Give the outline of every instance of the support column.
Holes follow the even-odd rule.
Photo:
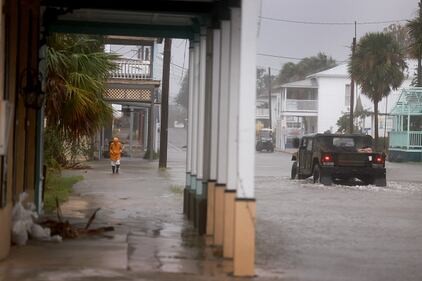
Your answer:
[[[214,231],[215,197],[215,187],[217,176],[217,158],[218,148],[217,144],[218,140],[218,127],[219,105],[219,84],[220,76],[219,78],[220,66],[220,29],[213,29],[212,42],[212,72],[211,89],[210,130],[210,134],[209,165],[209,179],[207,197],[207,227],[206,231],[207,235],[214,235]]]
[[[243,152],[238,154],[238,174],[236,199],[235,208],[235,228],[234,251],[234,276],[254,276],[255,248],[256,206],[254,188],[255,162],[255,152],[254,148],[255,136],[255,128],[254,124],[256,93],[256,47],[258,2],[254,0],[242,0],[241,5],[241,20],[240,29],[241,39],[239,51],[240,55],[240,79],[238,129],[238,151]]]
[[[198,164],[198,118],[199,78],[199,35],[196,35],[194,45],[194,60],[193,73],[192,96],[193,101],[192,106],[192,161],[191,166],[192,164],[191,191],[191,199],[190,204],[191,218],[194,227],[197,227],[196,197],[197,182]]]
[[[188,89],[189,93],[188,104],[188,118],[187,139],[187,143],[186,166],[186,186],[184,190],[184,206],[183,210],[185,215],[187,215],[188,219],[191,219],[189,209],[191,197],[191,193],[190,192],[191,188],[192,160],[192,138],[193,106],[193,82],[194,76],[193,78],[194,60],[194,52],[193,43],[191,40],[189,47],[189,64],[188,77],[189,85]]]
[[[199,36],[195,36],[194,49],[193,81],[192,86],[192,101],[193,99],[192,108],[192,143],[191,166],[191,191],[190,210],[191,214],[190,217],[195,227],[197,226],[196,198],[197,180],[197,174],[198,170],[197,163],[197,151],[198,145],[197,141],[198,133],[198,113],[199,79]]]
[[[144,109],[144,114],[143,123],[144,121],[143,130],[143,150],[145,151],[148,147],[148,139],[149,125],[148,109]],[[113,135],[112,133],[111,136],[110,140],[112,139]],[[113,129],[110,130],[113,131]]]
[[[221,23],[220,57],[219,96],[218,109],[218,136],[217,159],[217,180],[215,188],[215,197],[214,228],[214,244],[218,246],[223,246],[224,228],[224,193],[227,182],[227,132],[228,128],[227,119],[228,121],[229,73],[230,47],[230,20],[223,20]]]
[[[239,51],[240,47],[240,8],[234,6],[231,11],[230,64],[230,78],[229,107],[228,128],[227,132],[228,140],[228,148],[227,185],[224,196],[224,231],[223,254],[224,258],[233,258],[234,242],[234,210],[236,190],[237,180],[238,154],[238,129],[239,95],[239,81],[240,55]]]
[[[197,175],[196,198],[197,220],[198,232],[200,235],[205,234],[206,226],[206,184],[204,187],[204,177],[203,173],[204,169],[204,140],[205,96],[206,68],[206,47],[207,40],[205,28],[201,28],[199,58],[199,80],[198,103],[197,142]]]
[[[133,131],[134,115],[134,111],[133,107],[129,107],[130,114],[129,127],[129,150],[130,158],[134,157],[133,156]]]

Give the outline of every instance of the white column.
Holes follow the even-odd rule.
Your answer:
[[[197,196],[203,196],[203,187],[202,183],[203,177],[203,166],[204,146],[203,148],[204,140],[204,133],[205,111],[205,102],[206,64],[206,45],[207,41],[206,34],[206,28],[201,28],[200,42],[199,47],[200,48],[199,55],[199,80],[198,103],[198,111],[197,134],[197,183],[196,192]]]
[[[255,161],[255,129],[254,125],[256,101],[256,48],[257,26],[257,2],[254,0],[242,0],[241,30],[240,31],[241,36],[240,49],[240,84],[239,99],[238,134],[239,132],[238,141],[238,157],[238,175],[237,198],[243,198],[254,199],[254,189]]]
[[[198,109],[198,102],[199,80],[199,42],[194,42],[194,55],[193,72],[192,95],[192,142],[191,168],[192,180],[194,181],[191,186],[194,190],[196,185],[197,165],[197,143]]]
[[[214,42],[213,37],[213,29],[207,29],[206,50],[206,60],[205,91],[204,128],[204,140],[203,147],[204,145],[203,164],[203,183],[208,182],[207,183],[211,180],[210,175],[210,171],[211,161],[210,157],[211,151],[211,137],[212,109],[212,86],[213,64],[213,46]]]
[[[219,29],[213,29],[213,50],[212,73],[212,82],[211,119],[210,159],[210,180],[217,180],[217,171],[218,135],[218,128],[219,106],[219,93],[220,71],[220,33],[221,33]]]
[[[188,96],[189,94],[188,103],[188,121],[187,140],[187,144],[186,167],[187,177],[186,180],[186,185],[190,186],[191,178],[190,178],[192,166],[192,143],[193,111],[193,73],[194,65],[193,67],[194,61],[194,51],[193,44],[194,43],[190,42],[189,53],[189,67],[188,74],[189,80],[188,92],[189,90]]]
[[[236,190],[237,182],[238,151],[238,143],[239,101],[239,85],[240,51],[240,8],[231,8],[231,23],[230,68],[230,72],[229,79],[230,83],[229,100],[229,105],[228,128],[227,132],[228,140],[228,165],[227,190]],[[253,118],[254,114],[252,114]]]
[[[229,92],[229,69],[230,47],[230,21],[225,20],[221,22],[221,35],[220,48],[221,52],[220,57],[220,70],[219,93],[219,102],[218,125],[218,151],[217,160],[218,164],[217,169],[217,184],[227,184],[227,144],[228,114]]]

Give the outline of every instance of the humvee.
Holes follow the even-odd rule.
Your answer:
[[[294,141],[294,146],[299,150],[291,156],[293,161],[291,172],[291,179],[297,178],[302,179],[313,177],[314,184],[318,182],[327,185],[331,185],[336,179],[345,180],[358,179],[365,184],[373,184],[379,186],[386,186],[385,153],[374,152],[373,140],[371,136],[366,135],[348,134],[325,134],[319,134],[307,135]]]

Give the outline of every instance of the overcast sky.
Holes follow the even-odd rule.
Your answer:
[[[379,22],[411,19],[417,16],[418,0],[262,0],[262,5],[260,11],[262,17],[293,21],[314,22],[358,22],[357,29],[357,38],[362,37],[366,32],[381,31],[391,23],[375,24],[359,24],[359,22]],[[261,19],[258,40],[257,52],[271,55],[298,58],[308,57],[316,54],[321,51],[332,57],[339,62],[346,60],[350,52],[350,47],[354,33],[354,25],[324,25],[291,23],[265,19]],[[185,52],[185,40],[173,40],[172,53],[172,63],[188,68],[187,49]],[[277,73],[284,63],[291,61],[295,63],[299,60],[268,57],[257,55],[257,66],[271,67],[273,72]],[[171,79],[171,96],[176,95],[180,87],[181,75],[186,72],[173,64]]]

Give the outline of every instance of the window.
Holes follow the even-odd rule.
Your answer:
[[[350,106],[350,102],[351,90],[350,84],[346,84],[345,87],[345,101],[344,105],[348,107]]]
[[[143,60],[146,61],[150,61],[151,59],[151,47],[149,46],[144,46],[144,55]]]
[[[355,145],[354,139],[353,138],[339,137],[334,137],[333,140],[333,146],[340,147],[354,147]]]
[[[307,146],[307,151],[312,151],[312,143],[313,143],[312,139],[309,139]]]

